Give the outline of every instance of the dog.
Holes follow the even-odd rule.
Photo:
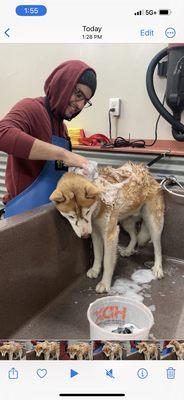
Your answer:
[[[89,360],[92,358],[91,355],[91,345],[87,343],[82,343],[82,342],[80,343],[76,343],[68,345],[67,351],[70,357],[70,359],[85,360]]]
[[[103,347],[102,350],[106,356],[107,357],[111,360],[122,360],[123,352],[123,350],[120,344],[115,342],[106,342]]]
[[[158,349],[156,345],[157,344],[151,343],[141,342],[136,346],[139,352],[139,353],[143,353],[145,361],[146,360],[151,360],[155,359],[158,360]]]
[[[59,343],[55,342],[50,342],[46,341],[44,342],[39,342],[35,345],[34,349],[37,357],[41,357],[40,356],[43,352],[44,358],[45,360],[49,360],[50,358],[54,359],[59,360],[60,348],[60,347]]]
[[[184,360],[184,342],[181,343],[177,341],[174,339],[172,340],[171,340],[169,344],[168,343],[167,348],[172,348],[173,350],[176,354],[177,359],[180,360]]]
[[[136,244],[142,246],[151,239],[153,243],[155,259],[152,270],[156,278],[163,278],[161,243],[161,234],[163,229],[164,219],[164,202],[162,190],[159,184],[149,172],[148,168],[142,164],[135,164],[128,162],[121,167],[116,169],[110,167],[106,167],[99,169],[99,176],[94,182],[90,182],[86,177],[70,172],[66,173],[59,181],[56,188],[51,195],[50,198],[61,215],[65,217],[70,223],[77,236],[81,238],[86,238],[91,234],[93,243],[94,255],[94,263],[87,273],[88,278],[97,278],[100,273],[103,261],[104,270],[101,281],[97,284],[96,289],[97,293],[109,292],[112,278],[116,262],[117,254],[119,231],[118,221],[130,235],[130,241],[128,246],[125,250],[121,248],[119,249],[122,256],[129,256],[133,254]],[[142,221],[141,228],[138,234],[136,227],[137,221]]]
[[[2,346],[0,346],[0,350],[2,357],[5,357],[7,353],[8,355],[9,360],[11,360],[15,359],[15,360],[19,358],[20,360],[22,357],[23,351],[23,347],[20,343],[12,342],[4,342]]]

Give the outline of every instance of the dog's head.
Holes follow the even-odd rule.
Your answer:
[[[9,351],[10,350],[8,345],[7,344],[3,344],[0,348],[0,350],[2,357],[5,357],[6,355]]]
[[[148,346],[147,343],[143,342],[140,342],[140,343],[136,345],[137,349],[138,349],[139,353],[142,353],[148,350]]]
[[[58,210],[70,223],[77,236],[81,238],[86,238],[90,235],[92,231],[91,220],[92,215],[96,207],[100,192],[98,188],[84,177],[73,173],[66,173],[59,181],[56,188],[52,194],[51,193],[50,199],[55,205]]]
[[[174,339],[173,340],[172,339],[166,347],[169,349],[170,348],[175,350],[179,349],[180,345],[180,343]]]
[[[45,343],[43,342],[38,342],[35,346],[35,352],[37,357],[41,357],[39,356],[44,352],[45,348]]]
[[[103,347],[102,350],[106,356],[106,357],[110,357],[112,350],[112,344],[110,342],[106,342]]]
[[[70,359],[75,359],[76,356],[79,350],[79,348],[74,344],[70,344],[72,345],[68,345],[67,351],[70,357]]]

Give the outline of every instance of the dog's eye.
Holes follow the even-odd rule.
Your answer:
[[[74,219],[74,216],[70,215],[68,217],[72,219]]]

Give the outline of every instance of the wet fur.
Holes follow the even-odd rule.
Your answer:
[[[36,344],[34,349],[37,357],[41,357],[40,356],[43,352],[44,358],[45,360],[49,360],[50,358],[59,360],[60,348],[60,347],[59,343],[55,342],[50,342],[47,341],[43,342],[39,342]]]
[[[106,342],[103,347],[102,350],[106,356],[107,357],[111,360],[122,360],[123,352],[122,346],[118,343],[114,342]]]
[[[151,360],[155,359],[158,360],[158,350],[156,344],[152,343],[151,343],[142,342],[137,345],[137,350],[138,348],[139,353],[143,353],[145,361],[146,360]]]
[[[20,343],[12,342],[4,342],[2,346],[0,346],[0,351],[3,357],[5,357],[7,353],[9,360],[18,359],[18,358],[21,359],[22,357],[23,351],[23,347]]]
[[[154,248],[155,259],[152,271],[157,278],[163,278],[161,246],[161,234],[163,229],[164,219],[164,205],[163,194],[160,186],[143,164],[134,164],[130,162],[117,169],[109,167],[99,169],[99,179],[92,183],[82,176],[72,173],[66,173],[59,181],[56,189],[50,197],[61,214],[68,219],[77,235],[84,238],[91,234],[93,243],[94,253],[94,263],[92,268],[88,270],[87,275],[90,278],[97,278],[100,273],[103,263],[104,269],[102,279],[97,285],[96,290],[98,293],[109,292],[117,256],[119,229],[118,221],[130,236],[130,242],[126,249],[119,247],[120,254],[127,257],[133,254],[136,244],[141,247],[151,238]],[[137,221],[142,221],[141,228],[138,233],[136,227]],[[116,194],[111,196],[114,189]]]
[[[176,354],[177,359],[180,360],[184,360],[184,342],[181,343],[177,341],[174,339],[172,340],[171,340],[169,344],[168,343],[167,348],[172,348],[173,350]]]
[[[68,345],[67,351],[70,357],[70,359],[85,360],[89,360],[92,358],[91,355],[91,346],[90,344],[81,342],[82,343],[76,343]]]

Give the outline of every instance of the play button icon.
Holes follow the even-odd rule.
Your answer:
[[[72,369],[70,371],[70,377],[72,378],[77,375],[78,375],[78,372]]]

